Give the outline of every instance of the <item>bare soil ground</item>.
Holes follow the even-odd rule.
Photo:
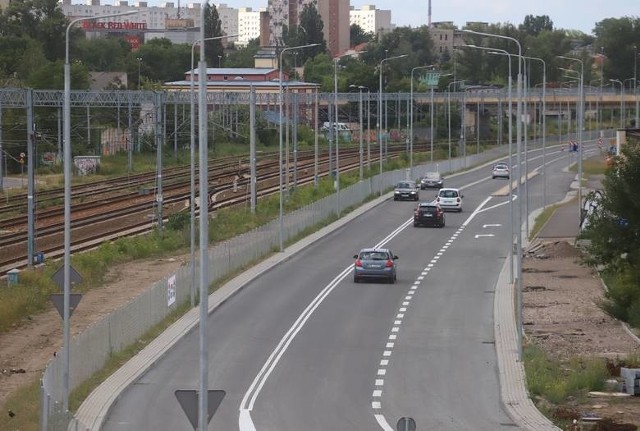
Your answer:
[[[596,355],[611,358],[622,358],[630,354],[640,355],[640,344],[624,330],[621,323],[604,314],[597,305],[604,292],[600,279],[592,269],[581,264],[579,251],[566,241],[557,241],[533,246],[523,259],[523,318],[526,341],[535,342],[552,355],[561,358]],[[62,320],[53,308],[37,316],[31,316],[9,333],[0,336],[0,421],[9,420],[4,406],[8,396],[40,376],[47,363],[62,346]],[[157,259],[119,265],[111,270],[105,285],[84,295],[72,318],[72,335],[77,334],[113,310],[121,306],[147,288],[150,284],[179,267],[188,256],[180,256],[173,259]],[[575,401],[571,406],[586,415],[593,414],[640,426],[640,397],[619,398],[608,396],[591,397],[584,402]]]
[[[640,343],[624,329],[621,323],[604,313],[598,306],[598,302],[603,298],[605,290],[600,278],[593,269],[582,264],[580,250],[566,241],[534,243],[523,258],[523,321],[525,341],[535,343],[554,358],[563,359],[574,357],[603,357],[618,363],[628,357],[640,355]],[[604,396],[589,396],[585,401],[574,400],[565,407],[579,412],[581,416],[607,418],[622,424],[631,424],[640,427],[640,397],[619,397],[608,394]]]
[[[62,319],[52,305],[46,312],[28,317],[9,333],[0,334],[0,422],[7,419],[5,404],[8,396],[21,386],[29,384],[41,376],[48,362],[61,350],[63,335]],[[151,284],[184,264],[189,256],[179,256],[174,258],[149,260],[119,265],[111,269],[105,278],[105,284],[84,294],[80,303],[71,317],[71,336],[73,337],[114,310],[122,306],[148,288]]]

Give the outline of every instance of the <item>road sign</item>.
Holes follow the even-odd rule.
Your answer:
[[[64,264],[51,276],[52,280],[59,286],[60,290],[64,290]],[[79,284],[82,280],[82,276],[70,265],[70,282],[71,286],[74,284]]]
[[[409,417],[403,417],[398,420],[396,427],[396,431],[415,431],[416,429],[416,423],[414,419]]]
[[[50,299],[59,313],[59,315],[64,319],[64,293],[59,293],[57,294],[51,294]],[[71,316],[82,298],[82,294],[78,293],[70,293],[69,300],[69,318]]]
[[[198,417],[199,395],[197,390],[177,390],[174,392],[176,397],[192,426],[195,431],[198,426]],[[207,425],[219,406],[226,393],[224,390],[209,390],[207,400],[208,402]]]
[[[424,74],[424,75],[419,81],[425,85],[429,87],[437,87],[441,73],[439,71],[437,72],[428,72]]]

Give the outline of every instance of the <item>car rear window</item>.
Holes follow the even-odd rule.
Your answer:
[[[445,191],[440,191],[440,197],[451,198],[459,197],[458,196],[458,192],[453,190],[443,190]]]
[[[375,251],[377,252],[362,252],[360,255],[360,259],[363,260],[387,260],[388,256],[389,255],[385,252],[379,252]]]

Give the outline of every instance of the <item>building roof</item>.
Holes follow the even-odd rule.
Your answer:
[[[279,80],[267,81],[254,81],[242,79],[236,80],[212,81],[207,81],[207,86],[223,87],[231,89],[245,89],[250,86],[264,88],[278,89],[280,85]],[[282,86],[285,87],[319,87],[319,84],[315,83],[299,81],[283,81]],[[178,81],[166,82],[165,81],[164,86],[174,88],[183,88],[188,89],[191,85],[191,81],[187,80]],[[194,82],[194,86],[197,86],[197,82]]]
[[[270,74],[268,73],[278,72],[278,69],[272,68],[206,68],[206,75],[223,75],[227,74],[240,75],[260,75],[262,76]],[[199,70],[196,67],[194,70],[194,75],[198,75]],[[190,71],[186,71],[184,75],[192,73]]]

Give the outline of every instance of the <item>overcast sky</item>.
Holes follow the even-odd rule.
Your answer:
[[[553,22],[555,28],[575,29],[591,34],[596,22],[606,18],[637,17],[640,13],[640,0],[431,0],[432,8],[432,21],[453,21],[459,28],[469,21],[476,21],[492,23],[509,23],[518,25],[522,23],[526,15],[548,15]],[[391,10],[392,23],[398,26],[409,26],[416,27],[428,23],[428,0],[351,0],[351,6],[358,8],[368,4],[375,5],[378,9]],[[214,0],[213,4],[225,4],[231,7],[250,7],[256,10],[267,5],[267,0]],[[148,0],[150,5],[159,5],[167,1],[173,1],[176,7],[179,1],[182,7],[199,0]]]

